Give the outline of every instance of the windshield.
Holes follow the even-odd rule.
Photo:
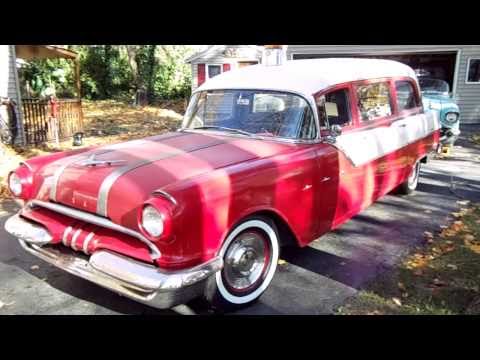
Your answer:
[[[192,129],[212,130],[238,134],[255,137],[262,136],[295,139],[312,139],[316,137],[316,129],[314,117],[309,105],[302,97],[292,94],[280,92],[252,90],[216,90],[195,93],[191,100],[184,118],[183,128]]]
[[[447,82],[442,80],[430,78],[420,78],[419,80],[419,84],[422,92],[433,92],[437,93],[448,94],[449,92],[449,86]]]

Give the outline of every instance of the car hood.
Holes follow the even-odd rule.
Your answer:
[[[176,132],[153,137],[98,148],[76,155],[63,158],[53,162],[42,169],[40,175],[43,182],[37,195],[37,199],[54,201],[75,208],[107,217],[125,226],[136,227],[136,215],[138,207],[149,197],[153,191],[183,180],[209,172],[216,169],[263,157],[268,157],[287,151],[292,148],[290,144],[211,134],[206,133]]]

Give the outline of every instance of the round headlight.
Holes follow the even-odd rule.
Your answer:
[[[447,113],[445,117],[445,120],[450,123],[453,123],[457,121],[458,117],[459,116],[455,113]]]
[[[147,233],[151,236],[155,237],[159,237],[163,233],[164,227],[164,222],[161,214],[152,206],[148,205],[143,208],[142,214],[142,226]]]
[[[22,192],[22,186],[21,181],[19,177],[16,173],[12,173],[9,177],[9,188],[12,193],[16,196],[20,196]]]

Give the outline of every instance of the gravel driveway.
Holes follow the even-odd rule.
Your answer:
[[[475,146],[467,140],[465,136],[473,131],[480,132],[480,126],[463,126],[463,135],[448,160],[433,160],[422,168],[419,186],[415,194],[405,197],[389,195],[379,201],[334,232],[330,233],[303,249],[288,249],[281,254],[285,262],[280,265],[271,286],[255,305],[238,312],[238,314],[330,314],[349,297],[354,295],[366,282],[397,262],[407,252],[424,241],[423,236],[424,231],[436,232],[446,222],[449,214],[459,208],[458,200],[480,201],[480,146]],[[203,301],[198,301],[166,311],[156,310],[129,300],[53,267],[23,251],[17,241],[3,231],[4,221],[19,208],[13,201],[2,201],[0,205],[0,314],[161,314],[165,315],[210,313]]]

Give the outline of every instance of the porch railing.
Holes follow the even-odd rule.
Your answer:
[[[48,100],[30,98],[22,99],[23,119],[25,136],[27,144],[38,144],[56,140],[55,139],[54,124],[51,115],[51,106]],[[83,130],[83,117],[81,100],[77,99],[57,99],[58,108],[57,115],[57,120],[59,127],[58,135],[60,140],[64,140],[70,137],[75,133]]]

